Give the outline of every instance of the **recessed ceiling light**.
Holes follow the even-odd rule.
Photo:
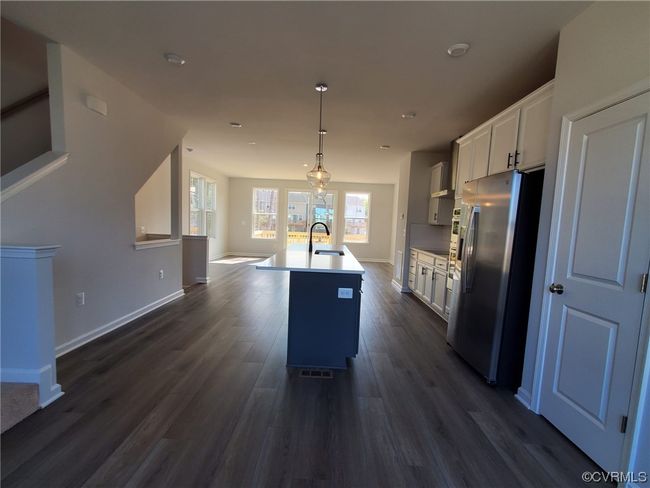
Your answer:
[[[306,162],[305,164],[304,162],[303,167],[308,167],[309,166]]]
[[[170,64],[173,64],[179,66],[186,64],[186,59],[179,55],[175,53],[166,53],[165,52],[164,57]]]
[[[235,128],[240,128],[244,126],[241,123],[237,122],[231,122],[229,123],[230,127]]]
[[[256,145],[256,142],[254,141],[250,141],[249,140],[248,145]]]
[[[391,146],[389,145],[380,145],[379,148],[381,150],[387,150],[391,148]]]
[[[466,43],[456,43],[458,44],[451,45],[447,50],[448,55],[452,57],[458,57],[462,56],[466,54],[470,47],[470,45]]]
[[[404,119],[414,119],[416,116],[416,112],[409,112],[401,114],[401,118]]]

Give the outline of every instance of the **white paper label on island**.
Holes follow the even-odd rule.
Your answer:
[[[338,298],[348,299],[352,299],[353,297],[353,292],[352,288],[338,288]]]

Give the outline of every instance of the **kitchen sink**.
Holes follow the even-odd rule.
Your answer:
[[[338,256],[344,256],[344,252],[340,250],[320,249],[315,250],[315,254],[335,255]]]

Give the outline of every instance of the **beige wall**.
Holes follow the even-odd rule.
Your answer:
[[[1,22],[1,92],[2,109],[48,87],[47,73],[46,41],[39,36],[3,18]],[[1,173],[4,175],[37,157],[51,149],[50,124],[50,112],[48,99],[44,98],[7,117],[2,120],[0,149],[1,153]]]
[[[228,229],[229,215],[228,209],[229,203],[229,179],[212,167],[200,162],[193,158],[186,152],[183,159],[182,186],[182,231],[185,236],[189,233],[189,220],[190,208],[189,195],[190,173],[195,172],[215,181],[217,189],[216,234],[216,238],[211,238],[208,240],[209,248],[209,259],[213,260],[225,255],[228,250]]]
[[[260,254],[269,255],[285,247],[287,208],[287,190],[309,190],[306,181],[298,180],[270,180],[264,179],[230,178],[229,213],[230,217],[229,236],[229,252],[240,254]],[[357,258],[362,259],[389,261],[391,257],[391,240],[392,234],[394,185],[386,184],[343,183],[333,182],[327,187],[332,191],[337,191],[336,228],[335,234],[338,244],[342,244],[344,224],[343,217],[345,192],[362,191],[371,193],[370,226],[370,236],[368,244],[345,243]],[[252,190],[255,187],[279,188],[279,193],[278,240],[251,239]]]
[[[449,153],[434,153],[423,151],[417,151],[410,154],[408,158],[400,162],[397,202],[396,206],[397,210],[393,235],[395,240],[394,250],[402,252],[401,270],[408,269],[409,254],[408,249],[412,246],[420,246],[435,249],[448,249],[450,236],[450,226],[435,226],[428,224],[428,217],[431,167],[441,161],[449,161]],[[401,285],[403,290],[407,290],[407,285],[404,281],[404,271],[395,281]]]
[[[58,347],[70,347],[108,327],[114,322],[181,289],[181,261],[180,246],[166,247],[137,251],[133,247],[135,222],[134,196],[173,148],[181,142],[185,131],[174,122],[110,76],[65,47],[51,44],[48,49],[51,79],[50,84],[53,112],[53,130],[55,146],[70,153],[68,162],[54,172],[2,203],[2,244],[57,244],[62,246],[54,259],[56,342]],[[84,105],[85,94],[92,94],[108,103],[108,116],[104,117],[87,109]],[[86,293],[86,306],[76,307],[75,294],[82,291]],[[159,280],[159,269],[164,269],[164,280]]]
[[[650,76],[650,2],[596,2],[575,18],[562,29],[559,43],[549,137],[538,241],[529,320],[525,360],[521,387],[525,393],[531,393],[535,368],[542,300],[545,289],[544,282],[559,146],[562,116],[578,110]]]
[[[167,157],[135,195],[135,233],[136,239],[141,239],[147,234],[171,234],[171,158]]]

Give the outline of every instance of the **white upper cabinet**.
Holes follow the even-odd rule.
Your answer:
[[[439,163],[434,165],[431,170],[431,174],[430,193],[436,193],[444,189],[443,186],[443,163]]]
[[[474,146],[474,151],[471,168],[471,180],[478,178],[483,177],[488,175],[488,171],[491,143],[491,135],[493,130],[492,126],[488,126],[477,132],[473,138]]]
[[[492,136],[489,161],[489,175],[509,170],[514,168],[515,152],[517,148],[517,139],[519,124],[520,108],[508,111],[495,119],[492,125]]]
[[[464,183],[481,177],[515,169],[525,170],[544,165],[545,159],[553,92],[553,80],[461,138],[457,139],[458,153],[456,173],[456,198],[461,197]]]
[[[553,89],[553,85],[546,85],[543,90],[537,93],[535,97],[522,105],[521,109],[517,150],[515,163],[517,169],[523,170],[543,165],[545,163],[547,142],[552,102]]]
[[[457,170],[456,193],[455,192],[456,198],[462,197],[463,186],[465,182],[471,180],[471,167],[474,148],[473,139],[467,139],[459,144]]]
[[[455,198],[462,197],[462,188],[464,183],[488,175],[488,170],[492,127],[489,125],[475,132],[472,136],[466,139],[459,145],[456,188]]]

